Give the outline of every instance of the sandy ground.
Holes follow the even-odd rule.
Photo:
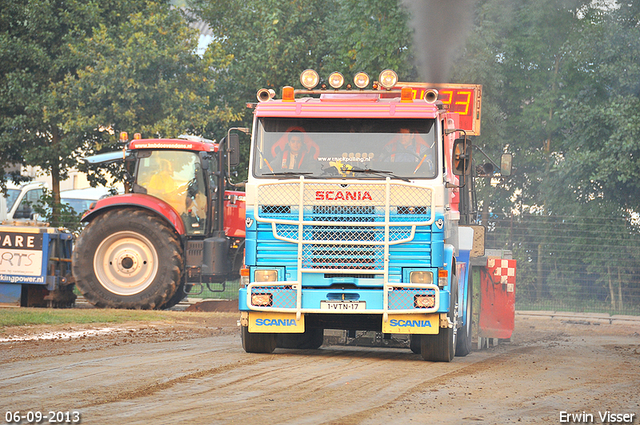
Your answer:
[[[513,340],[457,358],[451,363],[429,363],[407,349],[325,345],[318,350],[277,350],[273,355],[247,354],[242,350],[236,313],[200,313],[192,321],[183,323],[130,323],[114,326],[38,326],[6,329],[0,336],[0,421],[6,420],[6,412],[79,412],[83,424],[182,424],[431,424],[582,423],[562,415],[582,414],[587,423],[604,423],[599,416],[608,413],[633,415],[631,423],[637,424],[640,411],[640,322],[610,322],[553,317],[517,316]]]

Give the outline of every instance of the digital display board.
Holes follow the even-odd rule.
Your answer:
[[[426,91],[430,89],[434,89],[438,91],[438,100],[447,106],[450,112],[456,113],[460,115],[459,127],[465,130],[468,135],[480,135],[480,129],[482,86],[474,84],[438,84],[407,82],[399,82],[396,86],[397,89],[408,86],[413,89],[413,95],[414,99],[419,99],[424,97]]]

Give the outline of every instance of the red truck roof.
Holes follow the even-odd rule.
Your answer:
[[[360,97],[356,93],[344,95],[328,93],[329,96],[321,98],[302,98],[292,102],[277,100],[259,103],[256,107],[256,116],[261,117],[322,118],[435,118],[438,114],[438,108],[434,105],[423,102],[401,103],[399,98],[388,99],[374,98],[365,95]]]

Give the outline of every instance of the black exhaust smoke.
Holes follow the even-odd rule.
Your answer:
[[[414,43],[416,59],[416,65],[423,81],[434,83],[449,83],[449,73],[451,65],[456,56],[456,52],[463,47],[472,25],[475,0],[401,0],[411,13],[411,25],[414,30]]]

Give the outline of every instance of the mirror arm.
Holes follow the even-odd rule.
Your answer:
[[[496,164],[480,147],[474,144],[471,144],[472,148],[475,148],[480,151],[487,160],[497,169],[501,171],[501,167]]]

